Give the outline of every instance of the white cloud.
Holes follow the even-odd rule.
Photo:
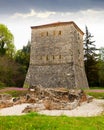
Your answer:
[[[103,32],[104,28],[104,10],[97,10],[90,9],[86,10],[81,10],[77,12],[58,12],[52,17],[49,18],[50,22],[63,21],[74,21],[79,27],[79,29],[80,27],[82,31],[85,32],[85,24],[88,28],[90,33],[94,36],[92,40],[95,40],[95,44],[98,48],[102,46],[104,46],[103,34],[104,34]]]
[[[16,14],[12,15],[12,18],[8,16],[8,17],[5,18],[0,16],[0,21],[8,26],[8,27],[12,32],[14,36],[15,40],[15,44],[17,49],[22,48],[23,45],[27,44],[28,40],[32,39],[31,38],[31,26],[35,26],[43,24],[51,23],[59,21],[73,21],[78,25],[81,30],[85,32],[85,25],[87,25],[90,32],[94,37],[93,40],[97,41],[95,43],[97,47],[99,47],[104,46],[103,34],[104,26],[104,10],[95,10],[90,9],[86,10],[81,10],[77,12],[53,12],[49,11],[41,12],[43,11],[37,12],[35,10],[31,10],[30,12],[25,14],[23,13],[14,13]]]
[[[57,14],[54,12],[49,11],[41,12],[37,12],[33,9],[31,9],[29,13],[17,13],[13,14],[12,18],[18,18],[19,17],[24,18],[35,17],[33,16],[40,18],[46,18],[50,16],[51,15]]]
[[[88,23],[92,22],[91,23],[97,22],[104,23],[104,10],[95,10],[89,9],[87,10],[81,10],[77,12],[59,12],[55,15],[59,16],[56,18],[62,20],[65,20],[63,21],[68,20],[69,17],[69,20],[82,21],[83,21],[83,24]]]
[[[44,13],[40,12],[39,14],[38,12],[36,16],[40,18],[46,18],[50,16],[51,15],[57,14],[54,12],[46,12]]]

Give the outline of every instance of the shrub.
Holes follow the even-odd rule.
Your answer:
[[[0,89],[5,87],[6,86],[5,83],[4,83],[0,81]]]

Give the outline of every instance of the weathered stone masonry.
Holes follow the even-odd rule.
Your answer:
[[[25,84],[32,85],[41,85],[44,87],[57,87],[76,88],[84,88],[88,87],[88,85],[84,69],[83,54],[83,34],[84,34],[74,22],[59,22],[57,23],[49,24],[38,26],[34,26],[30,28],[32,29],[31,46],[30,63],[28,71],[25,82]]]

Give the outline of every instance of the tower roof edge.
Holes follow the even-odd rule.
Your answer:
[[[63,26],[68,25],[74,24],[73,25],[82,35],[84,35],[84,32],[77,26],[75,22],[71,21],[67,21],[69,22],[58,22],[52,23],[41,25],[35,26],[31,26],[31,29],[36,29],[50,27],[60,26],[65,25]]]

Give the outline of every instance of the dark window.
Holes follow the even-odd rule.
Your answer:
[[[55,57],[53,54],[53,59],[54,61]]]
[[[49,59],[48,54],[46,57],[47,62]]]
[[[48,32],[47,31],[46,36],[48,36]]]
[[[59,31],[59,35],[63,34],[61,33],[63,32]]]
[[[60,54],[59,57],[60,60],[62,58]]]

